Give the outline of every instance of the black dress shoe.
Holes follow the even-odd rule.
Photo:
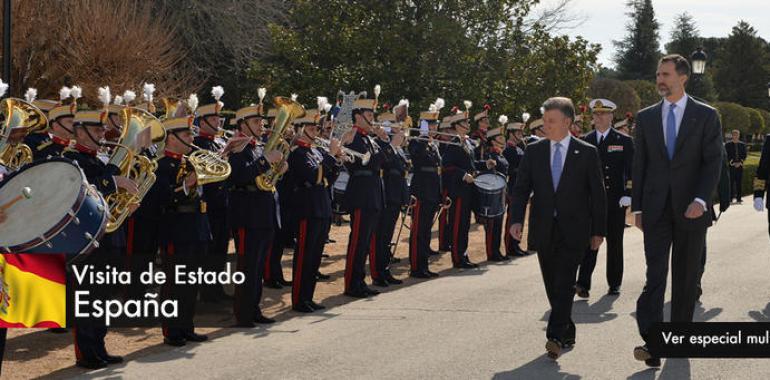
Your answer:
[[[375,296],[380,294],[380,291],[365,286],[362,290],[368,296]]]
[[[502,255],[503,261],[509,261],[513,260],[513,257],[510,255],[504,255],[503,257]]]
[[[361,290],[356,290],[358,291],[348,291],[344,292],[344,295],[355,298],[366,298],[368,297],[367,293]]]
[[[122,356],[112,355],[106,354],[106,353],[102,355],[99,355],[99,359],[103,360],[104,361],[108,364],[115,364],[122,363],[124,360]]]
[[[193,332],[189,332],[184,334],[184,338],[188,341],[193,342],[203,342],[208,340],[208,336],[202,334],[198,334]]]
[[[387,287],[389,286],[387,281],[383,279],[376,279],[372,281],[372,285],[380,287]]]
[[[461,262],[461,263],[453,265],[454,268],[459,269],[470,269],[475,268],[475,266],[468,262]]]
[[[397,264],[395,263],[399,263],[401,262],[401,258],[395,257],[395,256],[391,258],[390,263]]]
[[[493,262],[500,262],[505,261],[504,257],[500,255],[493,255],[492,257],[488,258],[488,261]]]
[[[653,357],[646,345],[641,346],[634,347],[634,358],[639,361],[644,361],[647,366],[654,367],[661,367],[661,362],[660,358]]]
[[[311,313],[315,311],[315,309],[308,303],[299,303],[301,304],[294,305],[292,306],[292,310],[302,313]]]
[[[265,281],[263,285],[264,285],[264,287],[275,289],[282,289],[283,287],[278,281],[272,280],[270,281]]]
[[[99,358],[92,358],[90,359],[85,359],[76,361],[76,366],[87,369],[99,369],[107,367],[107,362]]]
[[[308,303],[313,309],[318,310],[322,310],[327,308],[325,306],[320,304],[313,301],[309,301]]]
[[[186,341],[184,338],[178,337],[180,338],[164,338],[164,344],[176,347],[181,347],[186,345]]]
[[[515,248],[514,246],[514,256],[522,257],[528,255],[527,251],[522,250],[520,247],[516,246]]]
[[[589,298],[590,295],[588,290],[582,287],[583,286],[576,285],[575,289],[575,293],[579,296],[577,297],[585,298]]]
[[[558,359],[561,353],[562,347],[563,349],[561,342],[556,339],[549,339],[546,343],[545,348],[547,352],[548,357],[554,360]]]
[[[475,268],[479,267],[479,264],[471,262],[468,260],[465,261],[466,264],[472,266],[470,267]]]
[[[385,275],[385,281],[389,284],[394,285],[398,285],[403,284],[403,281],[395,278],[389,273]]]
[[[330,258],[331,256],[329,254],[323,253],[322,256],[322,258]]]
[[[290,286],[292,285],[292,281],[288,281],[284,279],[280,279],[276,281],[283,286]]]
[[[618,295],[620,294],[619,287],[610,287],[607,294],[610,295]]]
[[[328,243],[336,243],[336,240],[329,238],[325,241]]]
[[[254,322],[258,324],[272,324],[276,322],[274,319],[266,317],[262,314],[261,313],[257,313],[254,318]]]
[[[328,280],[332,277],[330,276],[319,272],[316,274],[316,278],[319,280]]]
[[[429,270],[426,270],[426,273],[431,277],[439,277],[439,273],[433,272]]]
[[[441,255],[441,252],[432,250],[429,251],[429,256],[432,256]]]
[[[255,326],[255,324],[254,323],[249,321],[248,322],[244,321],[246,322],[237,322],[234,327],[239,328],[254,328]]]
[[[409,276],[413,278],[416,278],[427,279],[432,277],[426,272],[420,272],[412,271]]]

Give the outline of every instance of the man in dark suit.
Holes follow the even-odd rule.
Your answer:
[[[582,139],[597,148],[601,160],[605,189],[608,201],[607,216],[607,223],[606,276],[609,289],[608,295],[618,295],[623,275],[623,238],[625,226],[626,209],[631,203],[631,172],[634,146],[631,138],[613,129],[612,125],[613,113],[616,108],[614,103],[606,99],[593,99],[590,104],[595,129]],[[591,285],[591,278],[596,264],[598,251],[589,249],[586,254],[580,266],[576,289],[576,294],[582,298],[588,298]]]
[[[596,148],[571,136],[568,130],[575,117],[574,105],[569,98],[549,98],[543,105],[545,139],[528,145],[523,159],[520,164],[511,204],[512,225],[509,232],[517,240],[521,239],[526,207],[533,193],[529,219],[528,247],[537,253],[551,310],[546,333],[547,338],[546,349],[552,359],[558,358],[562,349],[575,344],[575,325],[571,318],[576,272],[587,248],[598,249],[606,234],[606,212],[607,204],[599,158]]]
[[[731,141],[725,143],[725,148],[730,167],[731,194],[737,203],[742,203],[741,199],[742,195],[743,164],[747,157],[747,148],[745,143],[740,140],[740,132],[734,129],[731,133]]]
[[[635,224],[643,230],[646,262],[646,284],[637,302],[637,324],[642,338],[647,341],[653,324],[663,321],[663,307],[671,246],[672,285],[671,322],[692,322],[697,286],[705,240],[706,228],[712,224],[711,214],[707,212],[719,179],[722,147],[722,134],[718,114],[713,108],[686,95],[684,89],[690,73],[690,66],[686,59],[678,55],[669,55],[660,59],[656,75],[658,93],[665,98],[660,102],[639,112],[637,118],[633,175],[632,211],[636,214]],[[660,359],[651,354],[646,344],[635,348],[634,357],[650,366],[660,366]]]

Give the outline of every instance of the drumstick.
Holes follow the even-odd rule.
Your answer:
[[[2,205],[0,205],[0,211],[4,211],[8,209],[14,205],[16,203],[24,199],[30,199],[31,197],[31,189],[28,187],[24,187],[22,190],[21,194],[14,198],[8,202]]]

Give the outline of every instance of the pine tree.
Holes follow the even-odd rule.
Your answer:
[[[770,56],[768,52],[768,43],[759,37],[755,29],[745,21],[740,21],[732,30],[732,32],[724,42],[719,52],[717,64],[719,68],[715,77],[716,87],[722,101],[734,102],[749,107],[768,109],[768,105],[766,81],[770,76],[770,71],[767,63]]]
[[[654,80],[658,60],[661,55],[659,48],[659,24],[656,20],[651,0],[631,0],[626,4],[632,9],[627,15],[632,19],[626,27],[628,34],[622,41],[614,41],[617,51],[615,59],[620,78],[629,80],[638,79]]]
[[[689,59],[692,53],[699,48],[703,48],[703,43],[694,20],[692,16],[685,12],[676,17],[671,34],[671,41],[665,46],[668,54],[679,54]],[[715,101],[717,97],[713,82],[713,67],[707,67],[706,72],[697,76],[693,75],[688,82],[686,91],[693,96],[709,101]],[[713,53],[708,51],[707,54]]]

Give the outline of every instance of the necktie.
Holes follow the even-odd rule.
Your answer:
[[[604,139],[604,135],[600,134],[599,136],[598,145],[601,145]]]
[[[562,156],[561,149],[562,145],[560,143],[556,143],[554,146],[555,151],[554,152],[553,159],[551,165],[551,169],[552,179],[554,190],[556,190],[558,186],[563,167],[562,166]]]
[[[677,105],[672,103],[670,107],[669,112],[667,116],[666,129],[666,146],[669,159],[673,159],[675,149],[677,132],[676,131],[676,117],[674,111]]]

